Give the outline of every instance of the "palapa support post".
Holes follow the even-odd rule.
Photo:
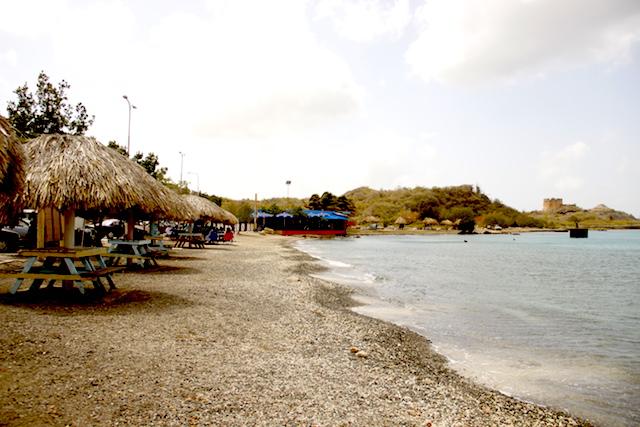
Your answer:
[[[37,248],[45,248],[45,236],[46,218],[46,214],[44,209],[39,209],[37,213],[37,225],[36,230],[37,236],[37,240],[36,244]]]
[[[127,240],[133,240],[134,238],[135,217],[132,211],[128,211],[127,222],[127,234],[126,236]]]
[[[75,209],[68,209],[64,211],[64,222],[63,247],[68,248],[73,248],[75,245]]]

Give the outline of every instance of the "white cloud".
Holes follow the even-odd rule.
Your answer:
[[[318,42],[308,26],[304,2],[286,0],[277,2],[247,1],[221,2],[208,2],[211,15],[199,16],[184,14],[169,17],[155,27],[149,35],[150,59],[151,68],[169,80],[181,77],[180,84],[169,85],[175,92],[164,93],[170,98],[179,100],[181,105],[190,105],[184,117],[175,111],[182,123],[191,123],[200,136],[245,136],[270,135],[315,125],[352,114],[360,108],[361,90],[354,81],[348,64]]]
[[[2,3],[2,19],[0,19],[0,32],[4,32],[16,36],[34,39],[44,35],[48,35],[59,25],[64,21],[65,13],[68,9],[68,2],[65,0],[22,0],[20,1],[7,1]]]
[[[396,37],[400,36],[411,21],[411,12],[408,0],[355,0],[351,1],[333,0],[318,0],[315,9],[315,19],[329,19],[333,24],[338,34],[347,39],[357,42],[369,42],[381,37],[387,36]]]
[[[368,175],[365,179],[373,188],[389,188],[422,186],[437,182],[443,173],[442,166],[442,159],[435,144],[427,141],[432,140],[431,136],[418,139],[398,136],[397,134],[383,132],[368,139],[369,150],[367,155]]]
[[[13,49],[9,49],[4,52],[0,52],[0,63],[5,63],[12,67],[16,67],[18,62],[17,56],[17,52]]]
[[[406,52],[406,60],[415,74],[425,80],[469,84],[474,84],[533,75],[586,62],[618,62],[627,60],[632,46],[640,41],[640,2],[632,0],[428,0],[416,13],[420,34]]]
[[[115,123],[122,123],[122,94],[127,93],[138,106],[134,125],[140,126],[145,117],[157,124],[175,123],[182,135],[192,132],[201,137],[222,136],[266,136],[318,125],[352,114],[360,109],[363,91],[354,80],[349,66],[344,60],[320,43],[310,28],[306,2],[295,0],[264,1],[258,0],[210,0],[199,5],[202,13],[192,10],[161,10],[150,18],[121,0],[107,0],[71,5],[64,0],[13,2],[10,9],[4,10],[0,28],[17,37],[37,38],[51,46],[53,61],[42,67],[55,81],[63,78],[72,83],[74,94],[92,101],[86,103],[91,113],[92,104],[108,103],[107,113],[98,117],[93,131],[113,131]],[[19,26],[8,25],[27,15],[38,24],[36,32],[24,32],[24,22]],[[55,71],[64,69],[64,75],[58,76]]]
[[[578,142],[571,145],[567,146],[556,152],[543,152],[538,172],[541,179],[550,186],[559,191],[574,191],[583,187],[584,182],[581,163],[590,150],[588,145],[583,142]]]

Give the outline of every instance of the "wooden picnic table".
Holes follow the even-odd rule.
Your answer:
[[[189,249],[193,247],[205,249],[204,242],[205,244],[203,233],[179,233],[177,241],[175,247],[184,247],[186,243]]]
[[[145,236],[145,240],[150,240],[151,242],[148,247],[150,251],[151,251],[157,256],[164,256],[168,254],[171,249],[171,246],[164,246],[165,241],[165,237],[162,235],[158,235],[156,236]]]
[[[110,245],[105,256],[110,259],[110,265],[117,265],[122,260],[127,260],[127,262],[135,262],[143,268],[158,264],[153,252],[150,248],[151,240],[128,240],[112,239],[107,241]]]
[[[27,257],[22,271],[18,273],[1,273],[0,277],[15,278],[15,282],[10,289],[11,294],[15,294],[25,279],[33,280],[30,286],[30,291],[36,291],[46,280],[51,288],[56,281],[62,282],[64,287],[68,284],[74,284],[84,295],[84,282],[91,282],[96,290],[105,294],[106,289],[100,278],[105,278],[109,286],[109,291],[116,288],[111,274],[122,269],[118,267],[107,267],[103,257],[107,252],[105,248],[90,248],[78,247],[76,248],[49,248],[22,250],[19,255]],[[38,259],[42,260],[41,265],[37,265]]]

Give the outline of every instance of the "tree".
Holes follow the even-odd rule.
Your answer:
[[[155,153],[151,152],[144,157],[142,152],[138,152],[131,158],[135,161],[140,165],[153,177],[161,182],[167,181],[166,180],[167,167],[160,167],[159,162],[159,158]]]
[[[320,197],[320,201],[321,209],[326,210],[332,210],[336,208],[336,202],[337,204],[336,196],[329,192],[324,192]]]
[[[142,152],[138,152],[130,158],[141,166],[154,178],[164,184],[167,184],[170,180],[166,177],[167,169],[166,167],[160,167],[158,156],[154,152],[147,153],[146,158]],[[121,146],[114,140],[108,142],[108,147],[113,149],[127,158],[127,152],[125,147]]]
[[[308,204],[307,202],[307,207],[312,210],[318,210],[322,209],[320,198],[317,194],[313,194],[309,199]]]
[[[42,71],[38,76],[37,87],[35,95],[30,92],[27,83],[17,88],[14,92],[17,96],[17,101],[10,101],[7,106],[7,111],[10,121],[14,127],[23,138],[33,138],[42,134],[62,133],[66,134],[83,135],[93,123],[95,116],[89,116],[83,104],[79,103],[74,106],[68,103],[66,92],[71,86],[63,79],[56,88],[50,81],[48,76]]]
[[[223,201],[222,197],[217,196],[208,194],[203,192],[201,192],[198,194],[202,197],[207,199],[212,202],[217,204],[218,206],[222,206]]]
[[[117,142],[113,140],[108,142],[107,146],[115,150],[126,157],[128,157],[127,153],[126,148],[116,143]]]
[[[579,228],[579,225],[580,219],[577,214],[576,216],[575,214],[573,215],[571,215],[568,219],[568,221],[576,223],[575,224],[575,228]]]
[[[336,207],[339,211],[355,213],[355,206],[351,200],[344,195],[337,197],[336,203]]]
[[[474,213],[472,209],[467,207],[456,207],[450,210],[450,215],[452,220],[460,220],[458,227],[461,234],[469,234],[473,233],[476,224],[475,223]]]

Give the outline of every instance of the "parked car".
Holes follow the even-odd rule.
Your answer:
[[[118,219],[107,219],[102,222],[100,226],[95,228],[96,234],[95,238],[99,241],[104,238],[113,239],[121,238],[125,236],[125,222]],[[141,226],[137,225],[134,228],[134,240],[142,240],[147,233]]]
[[[28,241],[30,221],[28,218],[21,218],[16,226],[5,226],[0,229],[0,252],[14,252]]]

